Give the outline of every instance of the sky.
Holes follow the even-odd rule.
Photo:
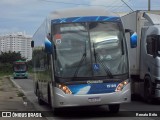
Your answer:
[[[28,35],[33,35],[46,17],[51,12],[56,10],[69,8],[85,6],[100,6],[105,8],[110,11],[115,12],[131,12],[131,8],[130,10],[121,0],[0,0],[0,35],[16,33],[17,32],[23,32]],[[134,10],[147,10],[148,8],[148,0],[122,0],[127,4]],[[160,0],[150,0],[151,2],[151,10],[160,10]]]

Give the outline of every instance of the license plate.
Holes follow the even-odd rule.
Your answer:
[[[93,97],[95,98],[88,98],[88,101],[92,103],[99,102],[101,101],[101,98],[97,97]]]

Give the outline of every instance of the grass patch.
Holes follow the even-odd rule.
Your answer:
[[[0,86],[4,85],[3,84],[3,80],[1,78],[0,80]]]
[[[0,88],[0,91],[4,91],[4,88]]]
[[[23,97],[24,95],[24,93],[23,93],[19,91],[18,90],[17,96],[19,97]]]
[[[0,70],[0,81],[4,76],[8,76],[13,74],[11,73],[2,73]]]
[[[0,82],[2,83],[3,82],[3,78],[0,78]]]

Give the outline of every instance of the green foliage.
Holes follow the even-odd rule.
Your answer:
[[[20,52],[16,53],[17,52],[12,52],[8,51],[10,52],[2,52],[0,56],[0,63],[8,63],[13,64],[14,61],[20,60],[24,60],[26,59],[22,58]]]
[[[32,72],[32,68],[33,68],[32,64],[32,60],[28,61],[27,62],[27,66],[28,70],[27,70],[29,73]]]
[[[38,49],[33,51],[33,54],[34,58],[33,56],[32,61],[34,61],[35,63],[34,62],[34,67],[39,68],[41,65],[40,61],[43,59],[44,59],[45,53],[41,50],[43,49]],[[35,62],[35,61],[36,61],[37,62]]]
[[[10,74],[14,71],[13,70],[12,64],[8,63],[2,63],[4,64],[0,64],[0,72],[3,76],[3,73],[5,75]]]
[[[8,51],[10,52],[1,52],[0,59],[0,76],[5,75],[7,75],[13,73],[13,62],[19,60],[24,60],[26,59],[22,58],[20,52],[16,53],[17,52],[12,52]]]
[[[19,91],[17,93],[18,98],[19,97],[23,97],[24,95],[25,94]]]

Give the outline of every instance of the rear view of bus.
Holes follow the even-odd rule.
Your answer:
[[[126,43],[122,23],[120,17],[113,14],[107,12],[103,9],[88,9],[82,9],[78,8],[78,9],[59,11],[52,13],[52,18],[49,22],[49,28],[50,32],[45,35],[49,35],[48,39],[44,37],[43,44],[45,45],[41,46],[41,50],[39,50],[41,45],[40,40],[36,42],[36,37],[40,33],[37,31],[35,35],[34,45],[43,55],[45,59],[42,61],[44,61],[43,69],[35,70],[35,91],[38,97],[39,102],[42,103],[42,101],[48,102],[53,108],[58,108],[78,106],[109,105],[109,110],[112,112],[118,112],[121,103],[125,103],[130,102],[130,98],[131,92],[130,92],[129,69]],[[42,31],[42,27],[38,30]]]

